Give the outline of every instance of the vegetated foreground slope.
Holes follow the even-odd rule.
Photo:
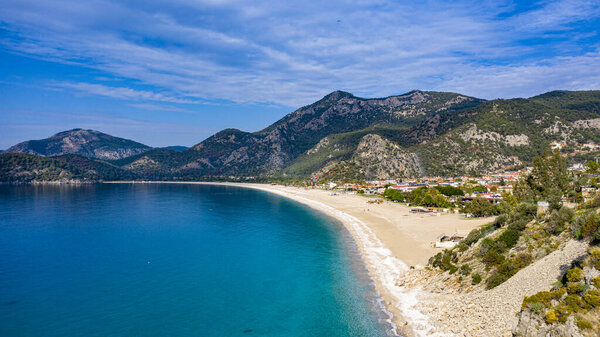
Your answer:
[[[443,251],[430,259],[428,268],[409,272],[400,283],[406,286],[419,285],[434,294],[438,301],[423,305],[424,310],[430,310],[441,329],[481,336],[498,336],[513,332],[518,336],[597,336],[600,332],[600,216],[600,198],[597,165],[591,165],[587,172],[568,173],[563,157],[556,151],[552,156],[547,153],[534,159],[532,171],[515,186],[515,193],[493,207],[501,214],[491,223],[473,231],[454,248]],[[538,209],[536,201],[549,201],[549,209]],[[583,196],[582,189],[586,188],[587,201]]]

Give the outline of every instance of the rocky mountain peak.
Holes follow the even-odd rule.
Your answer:
[[[333,92],[325,96],[324,96],[322,100],[339,100],[343,98],[354,97],[351,93],[339,90],[337,90]]]
[[[88,130],[77,128],[71,130],[60,132],[48,138],[39,140],[32,140],[20,143],[8,149],[7,152],[27,153],[44,156],[56,156],[68,154],[75,154],[90,158],[102,159],[106,160],[119,159],[146,151],[151,148],[140,143],[125,139],[111,136],[95,130]]]

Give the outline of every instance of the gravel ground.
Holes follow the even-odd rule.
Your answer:
[[[429,315],[431,325],[435,327],[430,333],[443,333],[449,336],[495,337],[500,336],[512,336],[512,331],[518,322],[518,312],[520,311],[523,298],[544,290],[548,290],[570,267],[572,261],[585,255],[588,243],[571,240],[562,247],[523,269],[501,285],[491,290],[483,290],[479,289],[470,293],[459,293],[440,278],[424,270],[418,270],[408,274],[406,278],[400,281],[400,286],[415,287],[424,289],[419,308],[423,313]]]

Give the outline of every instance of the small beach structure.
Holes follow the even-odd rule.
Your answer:
[[[543,214],[547,212],[550,206],[549,202],[545,201],[538,201],[537,204],[537,215],[538,217],[543,215]]]
[[[435,244],[435,248],[452,248],[458,244],[463,238],[464,240],[464,235],[456,233],[453,233],[455,234],[449,235],[443,234],[437,237]]]
[[[410,212],[413,213],[431,213],[434,211],[432,210],[428,209],[424,207],[411,207]]]

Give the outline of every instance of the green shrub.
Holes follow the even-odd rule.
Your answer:
[[[532,304],[530,308],[533,313],[538,314],[538,315],[543,313],[546,307],[543,303],[539,302],[536,302]]]
[[[583,330],[588,329],[593,329],[592,323],[588,321],[583,320],[579,320],[578,322],[577,320],[577,325],[579,329]]]
[[[571,315],[572,311],[568,306],[560,306],[556,308],[555,307],[556,314],[557,312],[558,320],[559,322],[564,323],[566,322],[567,318]]]
[[[533,203],[522,202],[517,205],[516,210],[517,214],[515,215],[519,218],[524,218],[528,221],[536,217],[537,213],[537,205]]]
[[[505,248],[509,249],[515,246],[520,236],[520,231],[512,229],[507,229],[497,238],[497,242],[501,242],[503,243]]]
[[[564,231],[566,224],[570,223],[574,216],[574,212],[569,208],[564,206],[557,210],[553,210],[549,215],[546,222],[545,230],[550,234],[558,235]]]
[[[482,277],[477,273],[474,273],[470,276],[472,276],[472,285],[474,285],[478,284],[482,281]]]
[[[486,285],[487,289],[491,289],[501,284],[507,280],[511,277],[516,273],[516,269],[509,263],[505,262],[498,266],[496,270],[492,273],[488,279],[487,278]]]
[[[541,303],[545,306],[549,308],[552,297],[550,292],[546,291],[542,291],[535,294],[531,296],[525,296],[522,304],[522,308],[523,310],[532,305],[535,303]]]
[[[579,295],[571,294],[566,297],[565,301],[570,310],[575,312],[579,310],[584,307],[584,303]]]
[[[562,288],[559,288],[550,292],[550,298],[557,301],[561,299],[566,292],[566,288],[564,287],[560,287]]]
[[[495,228],[493,224],[489,224],[487,225],[480,227],[482,228],[472,230],[461,242],[461,244],[466,244],[464,245],[470,246],[475,243],[488,234],[494,231]]]
[[[598,308],[599,306],[600,308],[600,296],[588,293],[583,296],[583,300],[592,307]]]
[[[598,289],[600,289],[600,276],[598,276],[593,279],[592,280],[592,284]]]
[[[583,280],[584,274],[582,269],[578,268],[572,268],[567,272],[566,277],[568,282],[578,282],[582,280]]]
[[[567,282],[567,293],[572,294],[577,294],[581,293],[586,290],[586,285],[582,283],[576,282]]]
[[[498,250],[494,249],[489,249],[491,250],[488,250],[484,257],[483,256],[482,261],[486,264],[490,266],[493,266],[498,265],[504,262],[505,258]]]
[[[508,218],[507,214],[502,214],[498,216],[492,224],[494,227],[498,228],[502,227],[508,222]]]
[[[467,275],[471,273],[472,269],[468,264],[463,264],[460,268],[459,274],[460,273],[462,275]]]
[[[453,250],[449,250],[445,249],[444,251],[437,254],[430,258],[428,263],[432,266],[440,269],[444,271],[450,270],[452,268],[458,268],[452,263],[456,263],[458,260],[457,254]]]
[[[522,219],[518,219],[512,222],[508,225],[507,229],[512,230],[518,231],[522,231],[525,229],[528,222],[528,220],[526,219],[520,218]]]
[[[547,312],[546,315],[545,319],[547,323],[552,324],[557,322],[558,320],[558,315],[556,311],[555,310],[551,310]]]
[[[525,267],[531,263],[532,259],[532,258],[531,254],[525,252],[517,254],[513,261],[514,268],[521,269]]]
[[[584,238],[592,238],[600,226],[600,222],[598,221],[598,217],[593,211],[587,213],[579,217],[576,226],[580,226],[581,232],[581,236]]]

